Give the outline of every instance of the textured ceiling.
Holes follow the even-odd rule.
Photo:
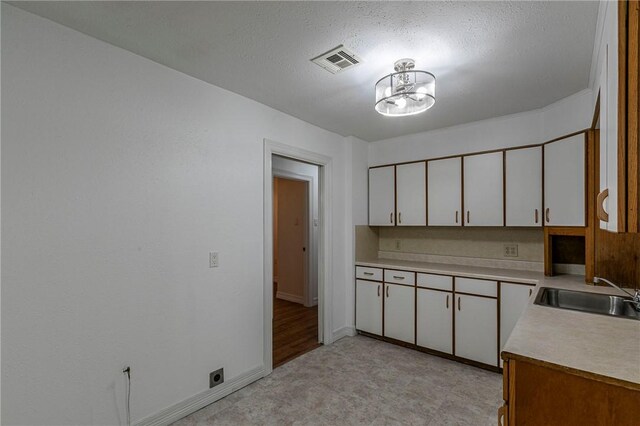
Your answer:
[[[542,107],[587,87],[594,40],[598,2],[554,2],[11,2],[15,6],[32,12],[200,79],[250,98],[311,123],[346,136],[351,135],[370,141],[449,126]],[[374,111],[374,82],[392,70],[393,61],[404,57],[414,58],[418,69],[430,71],[437,76],[437,102],[433,108],[420,115],[402,118],[383,117]],[[308,60],[338,45],[350,47],[365,60],[364,64],[333,76]]]

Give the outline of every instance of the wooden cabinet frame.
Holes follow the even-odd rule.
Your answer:
[[[619,191],[619,199],[625,200],[625,204],[619,207],[619,214],[623,214],[626,219],[626,231],[632,233],[640,233],[640,84],[640,1],[636,0],[619,2],[619,57],[623,58],[619,67],[620,94],[619,103],[619,126],[623,126],[624,132],[620,132],[618,137],[619,151],[619,160],[623,166],[618,168]]]
[[[635,411],[640,402],[640,385],[629,383],[541,361],[503,353],[504,366],[503,377],[503,394],[504,404],[498,411],[498,423],[504,426],[509,425],[514,426],[519,424],[580,426],[587,424],[626,426],[637,425]]]
[[[640,28],[640,2],[636,0],[623,0],[617,2],[618,10],[618,84],[617,125],[618,129],[617,138],[617,213],[618,217],[617,232],[622,233],[640,233],[640,86]],[[594,114],[599,114],[599,97]],[[607,194],[599,193],[600,199],[604,200]],[[605,215],[599,215],[600,219],[607,221]],[[594,128],[598,118],[594,116]]]

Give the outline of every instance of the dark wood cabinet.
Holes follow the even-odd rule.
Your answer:
[[[640,385],[597,376],[586,372],[579,372],[558,366],[545,364],[534,360],[529,361],[511,358],[504,353],[503,388],[504,405],[498,410],[499,424],[505,426],[517,426],[521,425],[534,426],[574,426],[597,425],[638,426],[638,407],[640,407]]]

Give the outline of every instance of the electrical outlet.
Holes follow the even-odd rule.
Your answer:
[[[396,250],[400,250],[401,248],[401,240],[395,240],[395,248]]]
[[[215,268],[219,266],[219,257],[218,252],[210,252],[209,261],[210,259],[210,268]]]
[[[221,368],[217,370],[210,373],[210,388],[212,388],[224,382],[224,370],[225,369]]]
[[[504,257],[518,257],[518,245],[516,244],[505,244],[504,247]]]

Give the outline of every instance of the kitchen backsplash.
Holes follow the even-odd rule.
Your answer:
[[[443,257],[484,259],[542,265],[544,252],[543,230],[530,228],[500,228],[496,227],[480,228],[380,227],[356,226],[356,259],[363,260],[379,257],[405,258],[418,260],[419,258],[432,259],[443,259]],[[517,245],[517,256],[505,256],[505,245]]]

